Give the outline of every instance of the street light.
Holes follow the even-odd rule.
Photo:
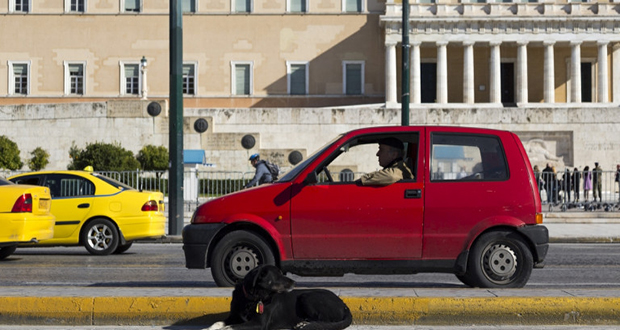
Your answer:
[[[148,93],[147,84],[147,60],[144,55],[140,61],[140,65],[142,77],[142,92],[141,90],[142,95],[142,99],[145,100],[147,99],[147,91]]]

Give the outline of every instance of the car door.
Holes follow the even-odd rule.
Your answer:
[[[49,174],[44,177],[43,185],[48,186],[52,195],[52,203],[51,212],[56,216],[56,224],[54,232],[54,239],[61,238],[66,238],[74,235],[79,238],[76,232],[80,228],[82,223],[88,218],[93,203],[95,191],[94,184],[88,180],[79,176],[68,174]]]
[[[407,162],[413,169],[414,179],[398,182],[385,186],[363,186],[355,181],[364,173],[378,166],[376,154],[378,145],[374,143],[364,144],[363,154],[357,153],[348,155],[350,150],[346,146],[337,151],[328,164],[318,164],[316,171],[326,179],[313,184],[305,184],[291,200],[291,227],[294,259],[412,259],[421,257],[423,215],[424,211],[423,180],[417,175],[424,172],[416,169],[422,168],[423,149],[416,146],[423,145],[423,138],[419,131],[397,137],[409,142]],[[328,168],[331,178],[327,178],[327,172],[321,167]],[[365,138],[369,141],[381,137]]]

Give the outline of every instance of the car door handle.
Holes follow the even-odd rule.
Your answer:
[[[413,199],[413,198],[417,199],[421,198],[421,189],[407,189],[409,190],[405,190],[405,198]]]
[[[90,204],[88,203],[82,203],[84,204],[80,204],[76,207],[81,208],[89,208],[90,206]]]

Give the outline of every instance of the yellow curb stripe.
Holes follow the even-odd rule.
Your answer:
[[[620,298],[540,297],[453,298],[429,297],[342,297],[353,313],[354,324],[395,324],[438,325],[504,324],[589,325],[620,325]],[[136,325],[195,324],[208,325],[227,317],[230,306],[231,297],[0,297],[0,324],[94,325]]]

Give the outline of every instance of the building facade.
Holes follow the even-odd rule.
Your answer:
[[[183,10],[183,85],[186,125],[185,148],[206,150],[221,169],[231,169],[241,162],[245,167],[247,152],[262,151],[280,155],[285,167],[288,152],[299,151],[305,156],[341,131],[363,126],[400,124],[402,6],[397,0],[180,0]],[[517,131],[538,164],[552,162],[560,166],[582,166],[596,158],[609,170],[620,158],[609,151],[620,149],[620,141],[613,140],[620,131],[620,82],[620,3],[607,1],[593,2],[547,1],[533,2],[425,1],[410,3],[410,80],[411,124],[438,124],[483,126]],[[18,142],[24,156],[38,145],[52,151],[53,168],[63,168],[68,161],[67,151],[73,140],[80,146],[95,141],[119,141],[135,152],[146,143],[167,145],[167,112],[153,119],[145,111],[148,101],[157,101],[165,107],[169,92],[169,0],[0,0],[0,78],[0,127],[0,133]],[[42,146],[34,137],[23,136],[23,126],[54,130],[53,137]],[[207,134],[196,134],[190,121],[204,117],[210,124]],[[237,141],[251,132],[259,143],[251,150],[245,150]],[[214,139],[230,141],[215,144]]]

